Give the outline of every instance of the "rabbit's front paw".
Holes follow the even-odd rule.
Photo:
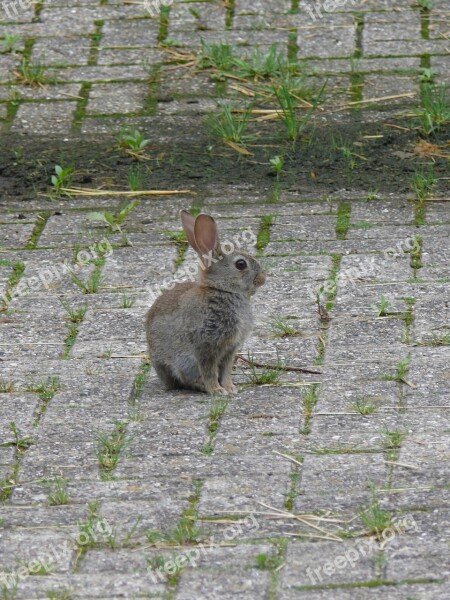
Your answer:
[[[224,395],[228,395],[228,391],[218,383],[214,388],[213,393],[218,394]]]
[[[213,395],[215,394],[222,395],[228,395],[233,392],[231,392],[225,387],[217,383],[209,389],[207,389],[207,392]]]
[[[236,395],[238,392],[238,388],[230,381],[231,382],[224,383],[222,387],[225,389],[228,394],[232,395]]]

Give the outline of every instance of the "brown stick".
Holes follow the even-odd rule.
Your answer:
[[[322,374],[322,372],[314,370],[298,367],[292,367],[276,365],[271,365],[263,363],[259,363],[248,359],[240,355],[237,355],[237,358],[247,363],[259,368],[269,368],[275,370],[287,371],[302,372],[314,374]]]

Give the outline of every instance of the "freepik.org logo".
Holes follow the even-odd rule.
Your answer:
[[[34,0],[3,0],[1,3],[1,7],[7,18],[12,20],[17,17],[22,13],[28,11],[34,7]]]

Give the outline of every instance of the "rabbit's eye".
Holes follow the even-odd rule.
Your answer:
[[[238,259],[235,264],[236,268],[239,270],[244,270],[247,266],[247,262],[243,259]]]

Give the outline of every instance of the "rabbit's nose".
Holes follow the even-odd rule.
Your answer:
[[[259,272],[254,281],[254,282],[256,286],[260,286],[264,284],[266,279],[266,275],[263,271]]]

